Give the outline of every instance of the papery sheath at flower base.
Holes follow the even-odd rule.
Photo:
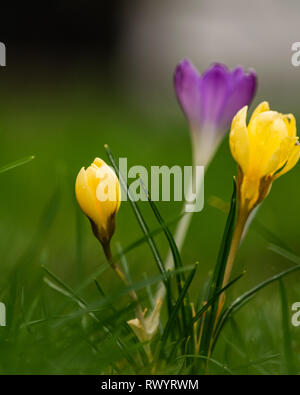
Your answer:
[[[174,84],[177,97],[190,126],[192,140],[194,160],[194,164],[201,165],[207,165],[213,156],[230,125],[233,117],[239,109],[250,103],[255,93],[256,87],[256,74],[251,70],[247,73],[239,66],[232,70],[221,64],[214,64],[201,75],[189,60],[185,59],[177,66],[174,77]]]

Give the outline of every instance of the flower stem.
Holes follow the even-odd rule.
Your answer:
[[[238,250],[242,237],[245,227],[249,214],[248,210],[239,209],[238,214],[236,225],[234,231],[230,248],[227,260],[223,281],[222,286],[223,289],[229,283],[232,270]],[[222,293],[219,300],[217,319],[219,314],[222,309],[225,302],[225,293]]]
[[[174,236],[174,240],[177,246],[179,252],[181,251],[191,222],[192,217],[195,212],[190,212],[186,211],[186,205],[189,204],[194,196],[193,193],[193,184],[195,187],[196,191],[200,191],[203,185],[201,183],[202,179],[202,175],[199,171],[199,179],[196,179],[196,170],[193,173],[193,178],[190,180],[187,192],[186,201],[182,211],[182,216],[179,221]],[[173,256],[171,250],[169,250],[165,263],[165,271],[173,270],[174,268]],[[161,282],[158,287],[155,297],[156,301],[160,299],[163,300],[166,293],[165,285]]]
[[[236,225],[234,231],[230,248],[227,260],[223,281],[221,288],[224,288],[229,283],[232,270],[238,250],[242,237],[249,214],[248,210],[239,209],[238,214]],[[225,301],[226,296],[224,292],[220,295],[216,315],[214,321],[212,333],[214,333],[218,320],[220,314],[223,308]],[[210,342],[207,354],[208,358],[211,356],[213,340],[213,336],[212,335]],[[208,371],[208,360],[205,365],[206,365],[205,370],[207,374]]]
[[[223,136],[215,127],[206,125],[201,131],[198,127],[191,126],[192,152],[194,170],[188,185],[187,195],[185,196],[186,200],[182,212],[183,215],[180,219],[176,228],[174,238],[176,244],[179,252],[181,252],[194,212],[187,211],[186,208],[187,204],[194,198],[193,189],[195,189],[199,194],[203,186],[202,173],[197,174],[195,167],[198,165],[204,166],[204,171],[206,171]],[[165,263],[165,269],[166,271],[174,269],[173,256],[171,250],[169,250]],[[155,297],[155,300],[164,299],[166,292],[165,285],[161,282],[158,287]],[[199,176],[197,180],[197,175]]]
[[[104,246],[103,247],[105,255],[110,265],[117,275],[121,280],[127,287],[130,287],[130,284],[122,270],[119,266],[114,260],[112,256],[110,245],[109,243]],[[144,326],[144,315],[136,293],[132,288],[129,290],[129,294],[132,299],[136,304],[136,307],[137,317],[140,321],[143,326]]]
[[[233,266],[237,253],[240,243],[246,222],[248,217],[248,213],[247,212],[239,211],[236,225],[233,236],[232,241],[230,248],[226,266],[223,282],[222,287],[225,287],[229,282]]]
[[[114,260],[111,252],[110,243],[106,243],[108,244],[103,245],[103,249],[108,262],[117,275],[120,279],[127,287],[131,287],[131,285],[122,270],[119,266]],[[137,295],[135,291],[131,288],[130,288],[129,293],[129,295],[133,301],[136,305],[136,316],[140,322],[141,325],[146,333],[147,331],[145,319],[143,311]],[[145,348],[148,358],[151,363],[152,360],[152,355],[149,344],[145,344]]]

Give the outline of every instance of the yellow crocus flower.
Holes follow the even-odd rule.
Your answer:
[[[291,114],[282,114],[275,111],[271,111],[267,102],[263,102],[257,106],[253,113],[247,126],[246,124],[247,106],[243,107],[233,118],[230,134],[230,146],[232,154],[239,167],[238,183],[239,203],[240,207],[239,211],[243,210],[245,215],[249,214],[269,193],[273,181],[293,168],[299,159],[300,153],[300,147],[296,133],[296,124],[295,117]]]
[[[83,212],[90,220],[94,234],[101,243],[106,257],[110,265],[126,287],[130,287],[130,284],[122,270],[113,258],[110,247],[110,241],[115,229],[115,219],[121,203],[121,190],[118,178],[113,170],[100,158],[96,158],[90,166],[85,170],[83,166],[79,172],[75,184],[75,190],[76,198],[80,207]],[[154,328],[157,327],[156,323],[158,319],[161,303],[159,303],[153,314],[146,317],[139,302],[137,295],[134,289],[130,289],[129,294],[136,306],[136,318],[128,322],[134,330],[141,341],[148,341],[154,334]],[[151,351],[149,344],[144,345],[150,361],[152,359]]]
[[[83,212],[90,220],[94,234],[102,244],[104,248],[108,245],[115,229],[115,218],[120,206],[121,200],[121,191],[119,181],[114,171],[100,158],[96,158],[92,164],[86,169],[82,167],[78,174],[75,185],[75,191],[77,200],[80,207]]]
[[[273,181],[293,168],[299,160],[300,154],[300,146],[296,132],[296,124],[295,117],[291,114],[282,114],[275,111],[271,111],[267,102],[261,102],[254,111],[247,126],[246,122],[247,112],[247,105],[238,111],[232,121],[231,129],[229,139],[231,152],[238,165],[237,190],[238,208],[237,218],[224,275],[223,283],[223,287],[228,284],[234,262],[246,223],[250,213],[255,207],[259,205],[268,194],[272,185]],[[222,308],[225,298],[224,294],[220,297],[219,310]]]

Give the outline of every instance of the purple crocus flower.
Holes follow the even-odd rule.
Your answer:
[[[228,70],[227,66],[220,64],[214,64],[201,75],[189,60],[185,59],[177,66],[174,77],[175,90],[180,104],[190,125],[192,134],[193,150],[195,164],[207,165],[218,147],[234,116],[240,108],[250,103],[255,93],[256,87],[256,76],[255,72],[251,70],[248,74],[239,66],[232,70]]]

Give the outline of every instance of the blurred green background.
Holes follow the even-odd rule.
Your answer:
[[[221,18],[222,8],[218,9],[215,2],[191,2],[191,10],[183,9],[179,1],[165,2],[161,9],[158,2],[142,1],[117,2],[110,8],[91,6],[73,6],[67,1],[57,10],[50,10],[55,14],[54,25],[57,29],[52,42],[46,33],[52,13],[48,18],[39,38],[33,25],[25,36],[5,32],[3,40],[7,47],[7,67],[1,68],[0,127],[1,165],[31,154],[36,156],[35,161],[1,175],[0,214],[0,245],[1,265],[0,298],[5,303],[13,286],[10,275],[18,262],[22,262],[22,277],[18,280],[24,291],[34,292],[34,278],[43,272],[39,265],[44,264],[70,285],[76,287],[98,268],[104,257],[99,245],[93,236],[87,219],[80,213],[74,198],[74,182],[80,167],[89,165],[97,155],[106,160],[103,144],[107,143],[116,157],[127,157],[129,165],[191,165],[191,152],[188,127],[175,98],[172,83],[172,76],[176,63],[186,56],[191,58],[201,71],[214,61],[221,61],[232,67],[237,63],[257,69],[259,83],[255,104],[263,99],[269,100],[272,108],[285,112],[295,111],[298,120],[299,91],[295,78],[300,72],[290,65],[290,44],[296,40],[291,22],[288,29],[269,35],[270,57],[261,58],[264,42],[253,41],[250,17],[237,8],[234,19],[239,20],[234,33],[225,29],[232,24],[228,16]],[[232,190],[232,178],[236,173],[236,166],[230,154],[227,135],[205,175],[205,203],[203,211],[194,215],[182,254],[185,265],[199,260],[200,266],[194,286],[195,297],[214,266],[226,219],[223,212],[210,205],[211,197],[218,197],[229,203]],[[270,194],[258,212],[257,220],[281,239],[290,249],[299,254],[298,204],[300,197],[300,166],[274,183]],[[260,293],[238,316],[244,340],[256,351],[275,353],[281,350],[281,320],[278,288],[277,284]],[[246,274],[229,295],[236,296],[266,278],[289,267],[292,263],[268,250],[268,241],[253,224],[241,248],[234,271],[236,275],[246,268]],[[129,204],[124,201],[118,214],[116,231],[112,246],[115,252],[119,242],[123,248],[143,236]],[[128,253],[128,262],[133,278],[139,281],[145,272],[149,276],[157,274],[157,269],[147,243]],[[38,225],[43,212],[55,191],[59,196],[57,214],[49,230],[38,240]],[[289,306],[300,299],[300,272],[286,278]],[[165,220],[171,219],[181,212],[181,203],[158,203]],[[112,272],[106,271],[99,279],[106,292],[120,285]],[[146,202],[140,205],[151,230],[158,226]],[[292,339],[296,352],[300,350],[300,329],[293,328]],[[164,257],[167,252],[167,244],[160,234],[156,239]],[[87,298],[96,298],[96,291],[92,285],[84,291]],[[274,1],[273,18],[278,18],[280,4]],[[60,297],[50,292],[51,304],[60,303]],[[98,32],[97,16],[100,22],[106,21],[102,34]],[[238,34],[240,28],[246,34],[249,41],[242,41]],[[85,8],[82,25],[78,24],[81,8]],[[262,7],[258,20],[258,27],[266,9]],[[272,61],[272,53],[276,53],[279,63]],[[69,25],[77,35],[67,34]],[[171,18],[168,14],[166,2],[172,9]],[[59,33],[63,36],[60,46],[56,46],[60,38]],[[38,248],[28,254],[32,245]],[[207,34],[207,44],[203,38],[203,33]],[[27,368],[21,364],[21,370],[25,372]],[[62,362],[57,368],[65,369]],[[179,21],[175,27],[171,21]]]

